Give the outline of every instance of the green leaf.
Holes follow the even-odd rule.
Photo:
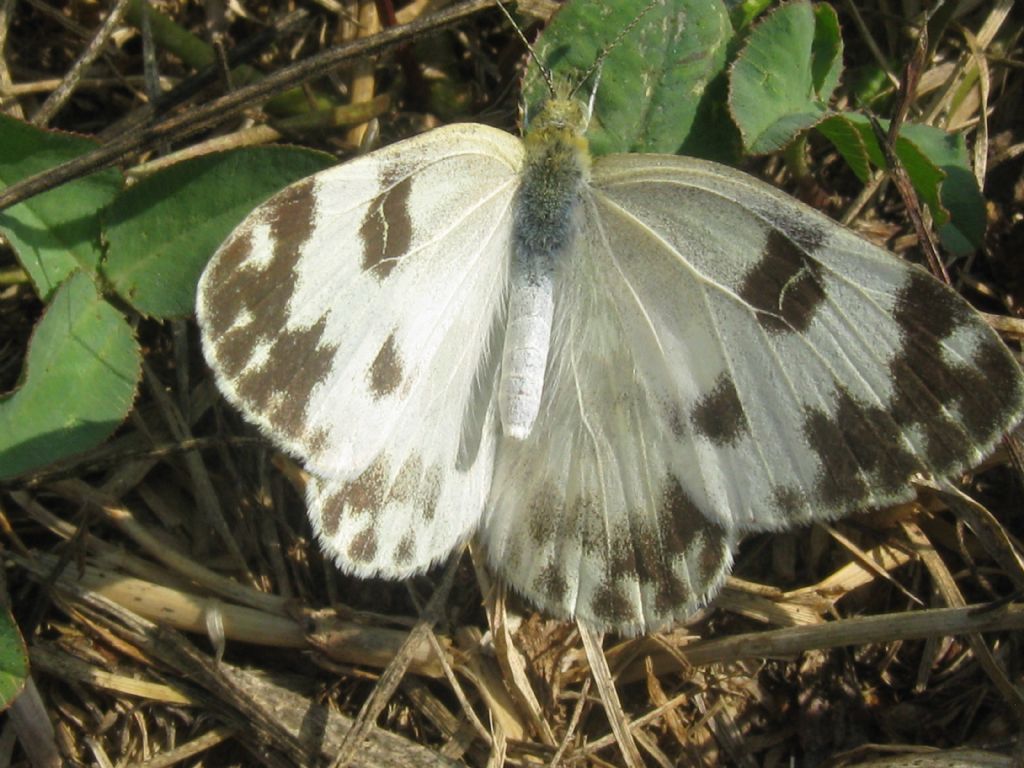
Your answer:
[[[328,154],[290,147],[266,147],[213,154],[176,164],[142,181],[119,196],[106,212],[108,252],[102,270],[116,292],[143,314],[162,318],[192,314],[197,281],[207,261],[230,232],[252,209],[288,184],[325,168],[333,161]]]
[[[887,71],[874,62],[847,69],[844,75],[850,104],[859,109],[869,109],[875,112],[884,113],[889,109],[886,103],[890,102],[895,90],[893,85],[888,78]]]
[[[8,478],[91,448],[107,438],[125,418],[132,404],[141,370],[140,353],[131,328],[122,314],[112,307],[98,294],[91,278],[80,272],[70,277],[57,291],[32,336],[19,387],[14,393],[0,398],[0,478]]]
[[[120,191],[122,180],[118,171],[108,168],[33,197],[0,213],[0,230],[7,237],[40,297],[46,301],[70,273],[79,269],[94,273],[100,258],[98,212]],[[0,115],[0,186],[4,187],[94,150],[96,143],[86,138],[37,128],[5,115]]]
[[[872,159],[865,142],[865,137],[859,127],[850,120],[848,113],[841,113],[828,118],[817,125],[816,129],[821,133],[833,144],[862,183],[867,183],[871,174]]]
[[[710,153],[722,153],[722,138],[736,135],[726,114],[706,106],[708,84],[724,70],[727,44],[733,34],[726,9],[720,0],[667,0],[646,10],[649,0],[631,0],[615,3],[573,3],[565,4],[537,40],[535,49],[558,83],[579,86],[576,96],[587,100],[593,84],[581,82],[604,47],[613,46],[602,67],[594,109],[587,135],[594,156],[614,152],[679,152],[688,141],[690,151],[700,153],[702,135]],[[523,88],[528,117],[537,113],[541,104],[551,96],[535,62],[531,62]],[[635,22],[621,41],[618,35]]]
[[[813,8],[810,3],[799,0],[782,6],[770,14],[753,29],[746,44],[737,57],[731,71],[729,101],[730,107],[746,148],[752,153],[767,153],[781,149],[801,132],[823,120],[828,114],[828,101],[838,83],[841,70],[842,45],[836,13],[827,4]]]
[[[842,68],[843,45],[838,17],[831,6],[824,3],[813,7],[815,18],[814,38],[812,46],[812,78],[814,91],[818,99],[826,105],[839,84]]]
[[[771,4],[772,0],[735,0],[732,2],[728,2],[730,15],[733,26],[738,32],[751,25],[758,17],[766,11]]]
[[[936,165],[944,174],[940,189],[941,206],[949,213],[949,220],[939,224],[938,232],[945,248],[955,255],[967,255],[981,246],[986,228],[985,201],[971,168],[965,140],[962,134],[951,134],[932,126],[905,124],[902,128],[901,137],[920,151],[930,164]],[[933,211],[936,222],[940,222],[939,216]]]
[[[895,152],[922,202],[930,209],[936,225],[940,226],[949,221],[949,215],[941,201],[941,187],[946,175],[939,166],[933,162],[913,143],[904,136],[899,136],[896,141]],[[879,162],[884,167],[888,165],[882,157]]]
[[[28,675],[29,661],[23,638],[9,608],[3,608],[0,612],[0,710],[6,710],[23,689]]]
[[[944,247],[954,255],[967,255],[981,245],[985,230],[984,199],[971,172],[964,138],[958,134],[951,134],[934,127],[908,123],[903,125],[895,146],[895,152],[922,202],[929,208]],[[830,140],[862,181],[868,180],[870,165],[887,169],[888,164],[868,118],[858,113],[841,113],[819,124],[816,128]],[[879,121],[884,131],[888,126],[887,121]]]

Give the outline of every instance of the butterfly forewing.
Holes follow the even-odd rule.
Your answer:
[[[495,429],[489,427],[494,324],[503,314],[502,298],[507,271],[511,209],[522,143],[505,133],[480,126],[453,126],[395,145],[317,175],[287,189],[252,213],[215,255],[200,285],[198,307],[207,358],[228,398],[283,447],[302,459],[315,475],[308,490],[311,518],[323,541],[345,570],[398,577],[420,570],[447,553],[476,526],[491,477]],[[463,427],[475,409],[474,426]]]
[[[864,241],[817,212],[742,173],[692,159],[630,156],[612,159],[595,172],[595,186],[664,240],[672,253],[701,276],[703,303],[725,365],[715,383],[721,397],[685,404],[693,439],[713,445],[716,455],[737,447],[745,455],[759,445],[763,457],[748,467],[772,486],[757,488],[754,497],[778,499],[774,508],[738,503],[733,497],[725,507],[742,528],[766,529],[793,519],[842,513],[858,505],[889,503],[907,497],[912,474],[948,475],[976,463],[1021,416],[1024,394],[1019,367],[998,337],[960,297],[921,270]],[[747,244],[747,265],[721,269],[737,256],[736,240]],[[791,446],[789,462],[779,459],[780,442]],[[668,210],[677,218],[668,228],[658,220]]]

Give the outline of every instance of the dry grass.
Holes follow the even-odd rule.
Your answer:
[[[301,499],[301,471],[254,436],[219,399],[198,354],[192,326],[138,321],[148,363],[136,409],[113,441],[80,460],[8,487],[0,496],[13,610],[30,645],[33,677],[65,762],[77,765],[315,765],[343,756],[354,765],[944,765],[1021,765],[1024,716],[1024,584],[1019,449],[1012,444],[955,488],[922,488],[917,502],[823,526],[745,541],[734,576],[715,604],[673,633],[634,640],[603,639],[543,618],[495,586],[471,552],[448,569],[404,584],[359,581],[339,576],[311,543]],[[1012,342],[1020,339],[1024,114],[1020,8],[982,1],[935,36],[911,115],[948,129],[966,131],[990,206],[986,252],[951,267],[957,284]],[[511,125],[519,45],[492,10],[382,62],[337,72],[333,81],[363,105],[342,117],[352,123],[377,113],[387,139],[429,126],[434,121],[398,74],[396,59],[440,79],[452,114],[490,113],[491,121]],[[4,111],[34,116],[103,24],[94,3],[3,2],[8,27],[0,79]],[[146,114],[140,32],[122,21],[62,104],[51,103],[49,125],[101,135]],[[877,55],[899,62],[913,50],[909,24],[882,1],[840,4],[850,65]],[[8,251],[0,251],[0,325],[6,332],[1,384],[12,385],[38,306]],[[882,181],[841,206],[856,227],[912,259],[919,250],[898,196]],[[268,72],[357,33],[355,25],[340,23],[326,2],[301,6],[307,13],[253,63]],[[163,10],[181,26],[231,49],[289,10],[245,3],[251,21],[218,18],[214,8],[169,1]],[[231,120],[208,134],[120,158],[125,169],[167,160],[163,154],[274,139],[278,130]],[[836,189],[859,191],[836,158],[822,152],[811,171]],[[168,86],[190,81],[195,71],[164,49],[156,50],[157,71]],[[358,126],[305,140],[345,151],[362,137]],[[223,92],[216,84],[199,88],[174,112],[186,116]],[[0,737],[0,763],[26,763],[9,723]],[[424,12],[419,2],[402,19]]]

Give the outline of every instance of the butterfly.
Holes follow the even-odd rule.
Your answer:
[[[199,281],[197,311],[205,356],[226,399],[309,470],[307,510],[322,547],[347,574],[401,579],[422,572],[476,534],[496,572],[544,612],[630,635],[662,629],[686,617],[719,592],[742,535],[838,517],[859,508],[908,500],[914,477],[948,477],[978,463],[1024,414],[1024,380],[1015,359],[982,318],[949,287],[769,185],[721,164],[673,155],[621,154],[590,158],[586,142],[587,104],[555,95],[533,119],[523,139],[482,124],[452,124],[388,146],[295,183],[250,213],[217,251]]]

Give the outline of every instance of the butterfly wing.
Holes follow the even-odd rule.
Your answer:
[[[685,158],[632,156],[612,157],[600,167],[597,201],[610,249],[621,254],[630,246],[654,253],[651,237],[661,245],[660,265],[642,274],[636,259],[624,273],[652,318],[628,332],[636,344],[652,337],[645,328],[686,330],[659,334],[666,360],[682,364],[666,368],[670,413],[701,449],[709,488],[718,489],[720,517],[744,529],[767,529],[805,519],[835,516],[864,505],[894,503],[911,497],[910,480],[915,473],[944,477],[978,463],[1024,412],[1024,384],[1019,366],[996,334],[961,297],[917,267],[901,261],[810,208],[747,175],[710,163]],[[689,281],[685,298],[674,289]]]
[[[918,268],[901,261],[765,184],[716,164],[670,156],[622,155],[595,161],[592,192],[583,202],[580,234],[559,275],[553,345],[540,415],[527,441],[500,444],[484,533],[493,561],[512,583],[551,611],[622,631],[650,631],[685,616],[719,588],[737,534],[814,519],[831,518],[865,505],[894,503],[910,497],[913,474],[949,475],[979,461],[1024,411],[1024,387],[1018,366],[996,335],[962,299]]]
[[[522,154],[521,141],[485,125],[451,125],[391,146],[323,172],[291,186],[254,211],[219,249],[200,280],[197,307],[205,354],[226,397],[282,447],[303,460],[313,474],[308,490],[309,512],[317,533],[344,570],[363,575],[406,576],[445,555],[475,528],[490,481],[494,430],[484,428],[492,413],[493,335],[499,331],[509,251],[510,209]]]

